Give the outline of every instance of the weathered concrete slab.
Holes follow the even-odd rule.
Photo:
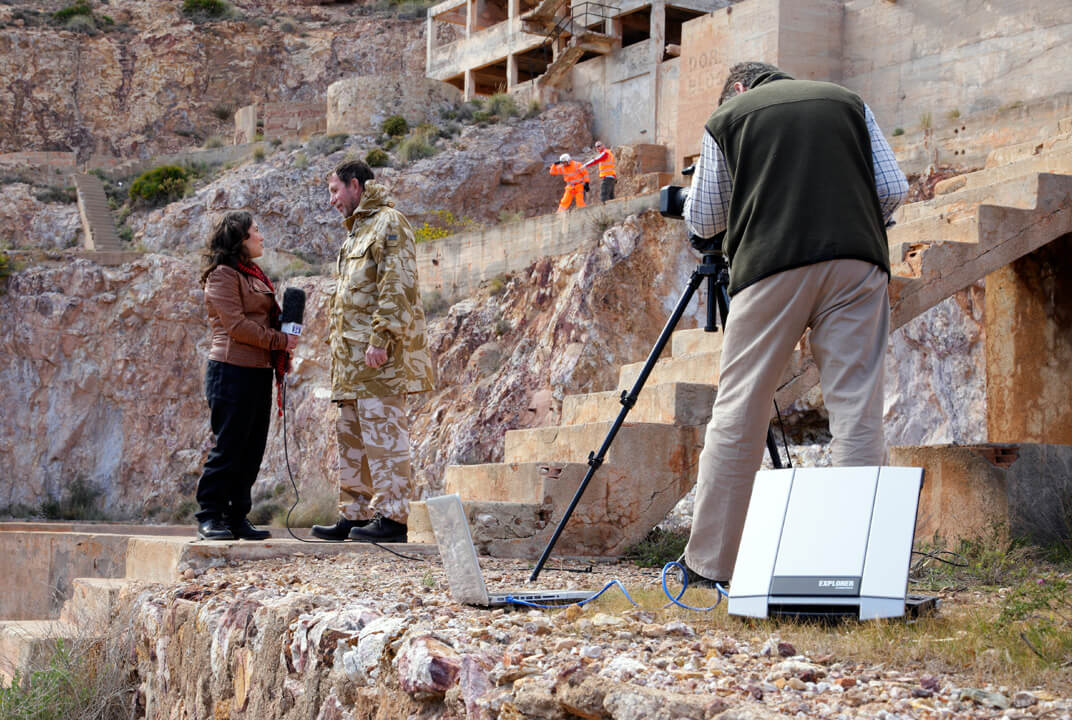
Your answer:
[[[52,521],[42,522],[20,521],[0,522],[0,532],[54,532],[100,534],[184,536],[192,536],[195,531],[191,525],[146,525],[92,522],[66,522]]]
[[[167,583],[173,582],[187,569],[199,569],[233,561],[244,561],[291,556],[311,555],[320,557],[369,552],[379,553],[384,551],[372,545],[353,542],[302,542],[291,538],[270,540],[261,542],[239,541],[224,542],[174,538],[131,537],[127,548],[125,577],[152,582]],[[418,544],[398,544],[397,550],[407,553],[434,553],[436,548]]]
[[[7,620],[28,620],[57,617],[65,600],[71,595],[73,579],[80,577],[121,577],[124,573],[127,537],[117,534],[60,532],[9,532],[0,532],[0,576],[6,579],[0,587],[0,618]]]
[[[117,607],[121,591],[134,583],[130,580],[119,578],[75,578],[72,583],[72,594],[64,603],[58,621],[86,628],[103,626],[113,615]]]
[[[1032,444],[988,444],[971,446],[904,446],[890,448],[890,465],[921,467],[925,469],[916,529],[917,539],[930,540],[937,536],[949,541],[987,536],[998,526],[1004,526],[1015,536],[1045,544],[1062,541],[1067,543],[1072,533],[1072,446]]]
[[[670,342],[671,352],[671,357],[680,357],[700,353],[707,353],[720,354],[723,337],[723,332],[707,332],[701,328],[690,328],[676,331],[672,334]]]
[[[713,385],[689,383],[668,383],[655,385],[645,384],[627,418],[634,422],[657,423],[676,425],[706,425],[710,417],[716,391]],[[562,408],[562,425],[571,425],[614,420],[622,409],[620,390],[564,397]]]
[[[57,642],[61,640],[68,642],[85,636],[78,628],[70,624],[45,620],[25,620],[21,621],[0,621],[0,684],[7,687],[16,673],[24,671],[28,668],[45,666],[55,651]]]
[[[720,352],[704,352],[663,358],[656,362],[644,386],[678,382],[685,383],[716,385],[718,381],[721,356]],[[643,369],[644,361],[621,366],[619,374],[618,390],[630,390]]]
[[[626,423],[620,429],[605,458],[605,462],[624,467],[644,468],[653,473],[669,472],[682,473],[694,467],[702,444],[702,428],[678,427],[652,423]],[[600,448],[611,426],[611,421],[564,427],[550,427],[508,431],[505,435],[504,463],[542,462],[573,463],[586,463],[589,455]]]
[[[481,552],[498,557],[536,558],[546,545],[588,471],[587,463],[518,463],[451,467],[448,473],[446,492],[458,492],[463,500],[475,544]],[[653,527],[663,520],[676,503],[691,487],[695,479],[692,472],[657,472],[645,465],[621,465],[605,463],[593,476],[556,545],[556,553],[571,556],[619,556],[631,545],[642,540]],[[409,527],[411,540],[435,542],[423,502],[411,504]]]

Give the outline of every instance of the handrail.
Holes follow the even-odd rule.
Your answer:
[[[553,42],[567,32],[567,27],[571,25],[578,25],[587,30],[589,25],[612,18],[617,15],[618,6],[592,0],[582,0],[582,2],[572,3],[570,7],[570,13],[559,18],[546,36]]]

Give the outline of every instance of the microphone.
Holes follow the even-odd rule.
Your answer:
[[[298,336],[302,334],[302,326],[306,296],[305,291],[298,288],[289,287],[284,291],[280,319],[282,332]]]

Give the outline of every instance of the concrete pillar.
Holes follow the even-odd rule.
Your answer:
[[[1066,235],[986,277],[985,320],[987,379],[987,429],[989,442],[1072,444],[1072,286],[1066,281],[1072,266],[1072,235]]]
[[[508,17],[510,21],[513,21],[520,16],[520,0],[508,0]]]
[[[473,30],[475,24],[476,6],[476,0],[467,0],[466,5],[466,16],[465,37],[469,38]]]
[[[471,101],[475,95],[475,81],[474,72],[471,68],[464,71],[464,80],[463,101]]]
[[[518,83],[518,67],[516,55],[511,53],[507,57],[507,92],[511,91]]]
[[[431,66],[433,53],[436,47],[435,38],[435,22],[433,16],[429,14],[426,20],[426,68]]]
[[[651,76],[653,101],[649,107],[649,116],[646,122],[647,128],[647,142],[657,143],[658,115],[658,108],[661,89],[661,64],[665,47],[666,29],[666,5],[665,0],[659,0],[651,5],[650,24],[650,60],[652,69]]]

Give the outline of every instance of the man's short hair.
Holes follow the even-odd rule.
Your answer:
[[[760,75],[771,72],[780,72],[780,69],[773,65],[755,61],[749,61],[736,64],[731,67],[720,96],[719,101],[720,105],[737,94],[733,84],[739,82],[747,88],[751,88],[752,84]]]
[[[333,172],[343,184],[348,185],[353,179],[357,179],[362,190],[364,190],[367,181],[374,179],[374,175],[369,165],[362,161],[356,160],[348,160],[338,165]]]

